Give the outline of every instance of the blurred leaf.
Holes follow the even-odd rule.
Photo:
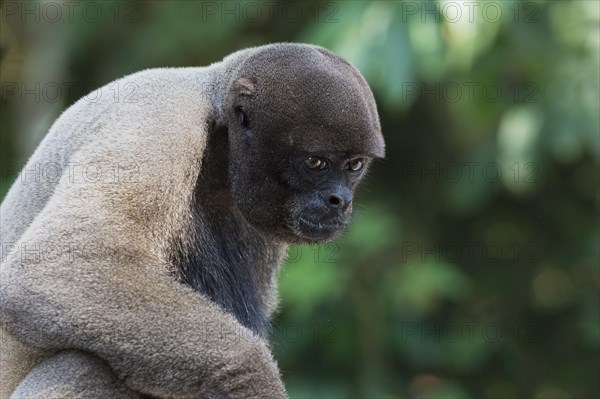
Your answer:
[[[426,314],[434,310],[443,300],[455,300],[463,298],[467,295],[471,284],[466,276],[452,265],[441,262],[424,262],[422,263],[410,263],[404,266],[400,266],[388,279],[385,291],[391,293],[396,308],[403,309],[411,309],[420,314]]]

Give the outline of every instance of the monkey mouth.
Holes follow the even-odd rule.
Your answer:
[[[340,221],[318,222],[312,221],[305,217],[301,216],[298,219],[300,224],[315,230],[336,230],[345,227],[347,223],[344,223]]]
[[[297,219],[297,233],[307,239],[317,241],[326,241],[334,238],[345,228],[349,221],[338,220],[338,219],[323,221],[315,221],[303,216],[299,216]]]

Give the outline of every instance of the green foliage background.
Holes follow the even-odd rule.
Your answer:
[[[280,278],[281,310],[275,321],[272,344],[292,398],[587,398],[600,396],[599,211],[599,85],[600,9],[597,1],[474,2],[434,1],[246,2],[149,1],[143,2],[72,2],[72,14],[62,2],[2,2],[1,79],[2,196],[16,176],[13,164],[25,161],[60,112],[90,90],[129,73],[150,67],[207,65],[238,49],[278,41],[299,41],[323,45],[355,63],[369,81],[376,96],[387,147],[387,158],[375,165],[357,200],[355,224],[340,241],[323,246],[294,248]]]

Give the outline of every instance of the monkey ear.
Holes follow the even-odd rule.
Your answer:
[[[256,90],[254,83],[250,79],[246,78],[239,78],[233,82],[233,89],[238,95],[252,96],[255,94]]]

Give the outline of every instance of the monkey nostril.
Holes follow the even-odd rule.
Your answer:
[[[342,199],[334,195],[331,195],[328,199],[329,206],[338,207],[342,204]]]
[[[352,202],[353,197],[351,190],[343,188],[337,188],[331,189],[326,191],[322,197],[323,203],[326,207],[337,212],[345,212],[349,207]]]

